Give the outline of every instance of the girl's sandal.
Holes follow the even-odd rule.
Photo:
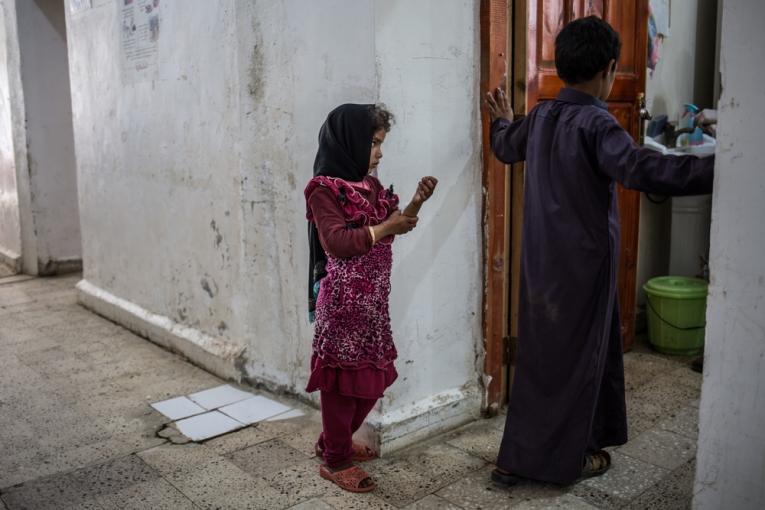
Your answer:
[[[331,481],[346,491],[357,493],[364,493],[369,492],[375,489],[376,485],[364,470],[357,466],[352,466],[341,471],[333,472],[326,466],[320,466],[320,476]],[[362,485],[364,481],[368,481],[369,485]]]
[[[353,445],[353,454],[351,460],[355,462],[363,462],[371,460],[377,457],[377,453],[370,448],[364,445],[354,442]],[[318,458],[323,458],[323,451],[317,442],[315,445],[315,453]]]
[[[604,450],[600,450],[586,455],[584,464],[580,480],[602,475],[610,469],[611,465],[611,458],[609,453]]]

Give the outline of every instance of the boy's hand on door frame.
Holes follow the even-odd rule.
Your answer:
[[[508,103],[507,97],[504,91],[500,86],[493,93],[488,91],[486,101],[489,111],[491,123],[500,118],[506,119],[512,123],[513,117],[513,112]]]

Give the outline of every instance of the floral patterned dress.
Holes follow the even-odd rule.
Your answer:
[[[310,392],[316,390],[336,392],[346,396],[374,399],[381,397],[384,391],[398,376],[393,363],[397,356],[391,330],[389,311],[390,278],[392,262],[392,236],[380,240],[363,254],[347,257],[337,257],[327,251],[326,275],[321,281],[316,306],[315,332],[313,342],[312,372],[306,390]],[[335,207],[340,209],[349,229],[365,229],[383,222],[398,205],[398,197],[389,190],[384,189],[375,177],[367,177],[368,190],[341,179],[321,176],[311,179],[305,191],[307,201],[318,188],[328,189],[337,198]],[[307,219],[316,222],[315,211],[309,205]]]

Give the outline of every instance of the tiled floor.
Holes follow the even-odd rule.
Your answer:
[[[502,416],[476,422],[384,459],[378,459],[364,465],[380,486],[371,494],[349,494],[320,478],[312,447],[321,427],[319,413],[291,400],[263,395],[251,403],[252,393],[234,387],[221,389],[225,382],[78,306],[75,301],[75,277],[0,281],[0,490],[0,509],[214,509],[396,509],[441,510],[485,508],[656,509],[689,508],[695,464],[700,376],[690,371],[686,361],[657,355],[641,344],[625,356],[631,442],[613,451],[614,467],[605,475],[567,488],[526,482],[510,490],[497,488],[487,482],[504,424]],[[228,409],[239,430],[197,443],[191,442],[168,424],[212,411],[223,415]],[[265,415],[288,408],[292,410],[269,419]]]
[[[1,262],[0,263],[0,278],[4,278],[6,277],[13,276],[16,272],[10,267]]]

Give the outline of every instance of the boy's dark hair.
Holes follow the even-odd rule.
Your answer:
[[[394,115],[388,111],[386,106],[380,102],[371,109],[371,114],[373,125],[373,132],[383,129],[386,133],[389,132],[394,122]]]
[[[590,80],[605,69],[611,59],[618,61],[621,48],[621,42],[618,34],[608,23],[596,16],[590,16],[575,20],[565,26],[558,35],[555,42],[555,64],[558,75],[565,83],[576,84]]]

